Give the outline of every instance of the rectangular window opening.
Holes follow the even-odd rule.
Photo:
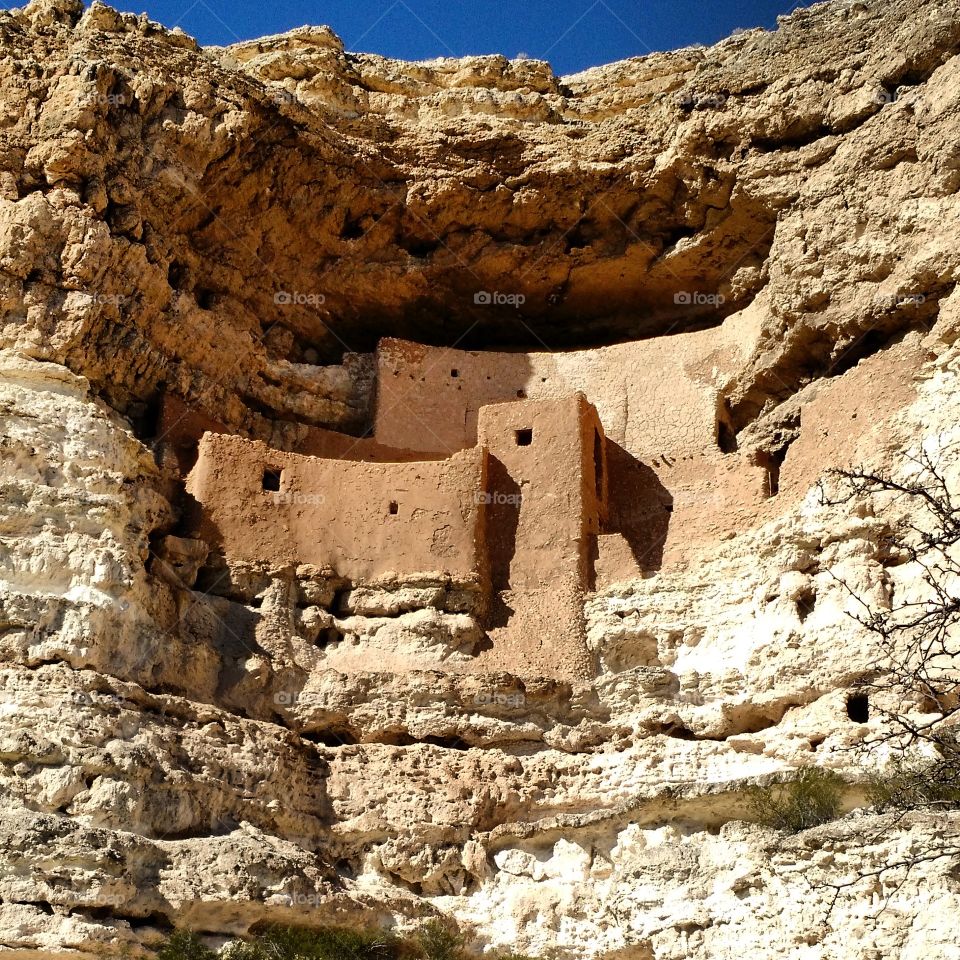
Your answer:
[[[389,515],[398,515],[399,511],[399,505],[397,501],[390,501],[388,508]]]
[[[523,428],[515,431],[515,441],[517,446],[529,446],[532,444],[533,436],[533,432],[532,428]]]
[[[272,492],[279,492],[281,488],[282,474],[282,470],[275,468],[265,468],[262,477],[262,490]]]

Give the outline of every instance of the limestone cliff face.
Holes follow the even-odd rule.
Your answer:
[[[952,957],[960,888],[948,862],[919,867],[901,887],[851,887],[828,912],[832,884],[960,829],[955,814],[890,823],[861,812],[792,840],[743,821],[745,786],[810,761],[862,778],[854,746],[877,727],[848,720],[845,696],[875,661],[842,580],[878,603],[916,584],[919,572],[884,552],[896,503],[824,507],[813,486],[826,468],[862,461],[897,470],[910,450],[943,451],[954,484],[960,471],[948,452],[960,439],[960,5],[954,0],[834,0],[710,47],[658,54],[558,79],[544,63],[487,57],[408,64],[348,52],[327,28],[313,27],[229,48],[202,50],[184,34],[80,0],[39,0],[0,15],[0,653],[0,941],[17,957],[142,953],[177,924],[223,939],[261,922],[410,924],[437,911],[452,916],[482,944],[573,958]],[[727,435],[709,470],[734,481],[697,486],[698,471],[671,457],[655,465],[677,519],[658,568],[589,597],[585,630],[597,675],[588,682],[449,670],[479,629],[455,584],[426,581],[349,585],[316,568],[210,567],[205,550],[180,529],[187,504],[173,466],[150,446],[162,393],[239,433],[291,451],[313,426],[360,433],[371,420],[371,349],[382,335],[446,346],[553,350],[657,336],[748,321],[756,336],[736,369],[715,380]],[[779,493],[758,505],[738,500],[736,472],[749,459],[779,471]],[[333,658],[317,646],[328,629],[352,638]],[[423,669],[390,670],[397,650],[421,659]]]

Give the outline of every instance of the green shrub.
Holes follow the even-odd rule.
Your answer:
[[[187,931],[176,931],[160,949],[157,954],[157,960],[215,960],[216,954],[205,946],[195,934]]]
[[[750,791],[749,808],[753,818],[758,822],[775,829],[796,833],[827,822],[837,818],[840,814],[844,782],[835,772],[808,766],[796,775],[782,778],[768,787],[757,787]]]
[[[220,955],[221,960],[402,960],[415,957],[421,960],[463,960],[465,941],[453,923],[439,919],[431,919],[421,926],[412,940],[404,941],[389,934],[336,928],[317,929],[268,927],[249,939],[231,943]],[[195,935],[185,931],[177,931],[159,950],[156,960],[218,960],[218,955],[206,948]],[[499,954],[496,960],[533,960],[526,956],[511,952]]]
[[[461,960],[463,953],[464,939],[452,924],[438,919],[433,919],[423,924],[418,931],[416,938],[424,956],[425,960]]]
[[[337,928],[312,929],[271,927],[258,934],[253,940],[242,942],[230,947],[228,955],[229,960],[392,960],[399,956],[399,942],[390,935],[379,931],[371,932]]]
[[[333,928],[315,929],[270,927],[249,939],[230,944],[222,954],[224,960],[398,960],[402,955],[400,942],[388,934]],[[159,950],[156,960],[217,960],[217,954],[207,949],[194,934],[178,930]]]
[[[868,780],[868,800],[880,812],[890,810],[904,811],[934,807],[942,809],[952,809],[960,807],[960,762],[956,756],[932,761],[925,761],[900,758],[890,767],[882,773],[872,773]]]

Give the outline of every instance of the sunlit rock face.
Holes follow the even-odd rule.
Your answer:
[[[847,778],[845,810],[864,806],[865,762],[855,747],[883,727],[879,711],[851,712],[847,697],[877,664],[871,638],[851,615],[920,590],[922,572],[887,549],[903,504],[882,498],[827,505],[817,487],[828,469],[857,462],[898,473],[920,449],[940,458],[950,484],[959,482],[960,373],[960,4],[952,0],[836,1],[793,13],[774,32],[746,31],[716,45],[642,57],[558,79],[544,62],[483,57],[410,64],[347,51],[326,27],[309,27],[227,48],[200,49],[190,37],[96,3],[41,0],[0,15],[0,652],[0,940],[14,957],[136,956],[183,926],[218,944],[266,922],[407,929],[435,913],[454,918],[475,948],[570,958],[953,958],[960,891],[948,860],[836,891],[832,888],[957,834],[956,814],[916,815],[894,824],[862,810],[793,838],[746,821],[750,786],[813,763]],[[498,570],[457,577],[426,570],[351,577],[334,566],[222,549],[203,528],[189,482],[204,431],[285,456],[417,464],[485,449],[480,407],[508,401],[553,402],[555,389],[593,403],[604,431],[604,463],[611,485],[598,537],[623,528],[627,552],[585,551],[576,597],[558,588],[549,616],[571,610],[581,650],[576,665],[533,626],[498,647]],[[262,508],[314,508],[264,477]],[[394,382],[384,337],[421,345]],[[428,412],[437,441],[385,403],[391,397]],[[451,393],[490,369],[502,378],[463,403]],[[406,379],[436,360],[445,382],[410,387]],[[503,421],[524,446],[526,425]],[[561,514],[539,505],[544,526]]]

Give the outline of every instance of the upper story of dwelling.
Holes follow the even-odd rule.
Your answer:
[[[479,411],[487,406],[524,399],[547,400],[583,392],[596,407],[608,438],[640,460],[701,454],[704,450],[716,450],[726,425],[722,389],[741,368],[754,345],[757,321],[746,311],[714,329],[581,351],[517,353],[470,351],[428,346],[395,339],[381,339],[376,356],[376,391],[374,433],[379,443],[434,455],[472,447],[478,440]]]

